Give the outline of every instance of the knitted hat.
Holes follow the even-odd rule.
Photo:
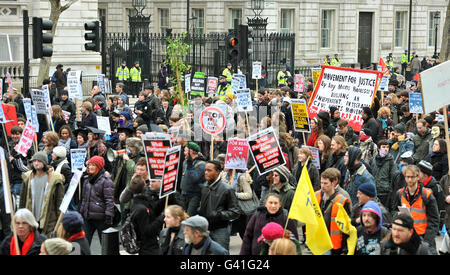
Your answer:
[[[67,151],[65,147],[63,146],[58,146],[54,148],[53,151],[58,158],[65,158],[67,155]]]
[[[103,158],[99,156],[95,156],[90,159],[89,158],[88,164],[92,163],[93,164],[99,169],[97,170],[102,170],[104,168],[105,162]]]
[[[37,160],[42,162],[43,163],[45,164],[43,165],[48,165],[48,156],[45,152],[41,151],[40,151],[36,153],[32,156],[31,162],[32,161]]]
[[[44,241],[45,250],[46,250],[49,255],[67,255],[71,253],[72,251],[72,244],[69,242],[61,238],[52,238]]]
[[[421,172],[428,175],[432,175],[433,166],[428,162],[424,160],[421,160],[417,165]]]
[[[410,215],[406,214],[398,214],[398,215],[394,217],[392,224],[393,224],[404,227],[409,229],[413,229],[414,227],[414,221],[412,217]]]
[[[393,129],[395,133],[396,132],[397,132],[401,134],[404,134],[406,130],[405,125],[402,123],[398,123],[400,124],[395,125]]]
[[[267,240],[272,241],[278,238],[282,238],[283,236],[284,229],[283,228],[280,224],[273,222],[269,222],[263,227],[261,231],[262,233],[260,237],[258,237],[257,241],[260,242]]]
[[[196,152],[200,152],[200,148],[199,145],[193,142],[189,142],[187,145],[188,148],[191,149]]]
[[[75,211],[67,211],[63,216],[61,223],[65,231],[70,234],[74,234],[83,231],[83,226],[84,222],[82,217],[81,214]]]
[[[125,112],[121,112],[120,115],[124,116],[127,121],[130,121],[131,119],[131,115],[127,112],[123,111]]]
[[[365,182],[358,187],[358,191],[359,191],[368,196],[368,197],[375,198],[377,195],[376,189],[375,185],[369,182]]]
[[[60,93],[60,95],[68,95],[68,90],[61,90]]]
[[[135,129],[137,130],[135,131],[142,131],[140,132],[144,133],[148,132],[148,128],[147,125],[141,125]]]
[[[427,118],[426,116],[424,120],[429,124],[432,125],[434,120],[433,117],[429,116],[427,116]]]
[[[276,169],[274,170],[280,174],[280,182],[284,182],[283,183],[288,181],[290,177],[290,172],[287,167],[283,165],[276,168]]]

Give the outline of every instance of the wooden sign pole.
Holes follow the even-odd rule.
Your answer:
[[[444,108],[444,120],[445,136],[446,134],[445,138],[447,146],[447,148],[450,148],[449,128],[448,119],[448,114],[447,105],[445,105]],[[450,157],[450,150],[447,150],[447,155],[449,159]],[[450,162],[448,162],[449,170],[448,174],[450,175]]]

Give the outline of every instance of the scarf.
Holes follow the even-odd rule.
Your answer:
[[[19,246],[19,251],[20,255],[26,255],[33,244],[34,242],[35,234],[33,230],[28,236],[23,245],[21,251]],[[17,255],[15,244],[15,239],[16,238],[12,237],[10,245],[10,255]]]
[[[70,242],[81,239],[85,237],[85,233],[86,232],[82,231],[80,232],[79,232],[75,234],[74,234],[67,239],[68,242]]]
[[[378,117],[380,118],[378,118],[382,123],[382,127],[383,131],[387,126],[387,123],[386,122],[387,118]]]

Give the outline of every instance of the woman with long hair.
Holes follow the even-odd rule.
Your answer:
[[[314,146],[315,143],[318,137],[324,134],[323,125],[322,120],[318,117],[317,116],[312,119],[311,119],[310,123],[311,129],[311,133],[307,141],[307,146]]]
[[[164,220],[166,227],[160,232],[160,236],[159,241],[161,249],[162,255],[183,255],[185,244],[184,233],[184,226],[180,223],[190,217],[189,216],[180,205],[169,205],[164,212],[165,216]]]
[[[65,118],[65,116],[62,109],[59,105],[53,105],[51,108],[52,112],[52,116],[53,128],[56,133],[59,133],[61,127],[67,124]]]

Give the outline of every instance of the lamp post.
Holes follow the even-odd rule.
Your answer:
[[[435,46],[433,58],[438,58],[437,49],[437,45],[438,29],[440,16],[439,12],[436,12],[434,16],[435,28]]]

